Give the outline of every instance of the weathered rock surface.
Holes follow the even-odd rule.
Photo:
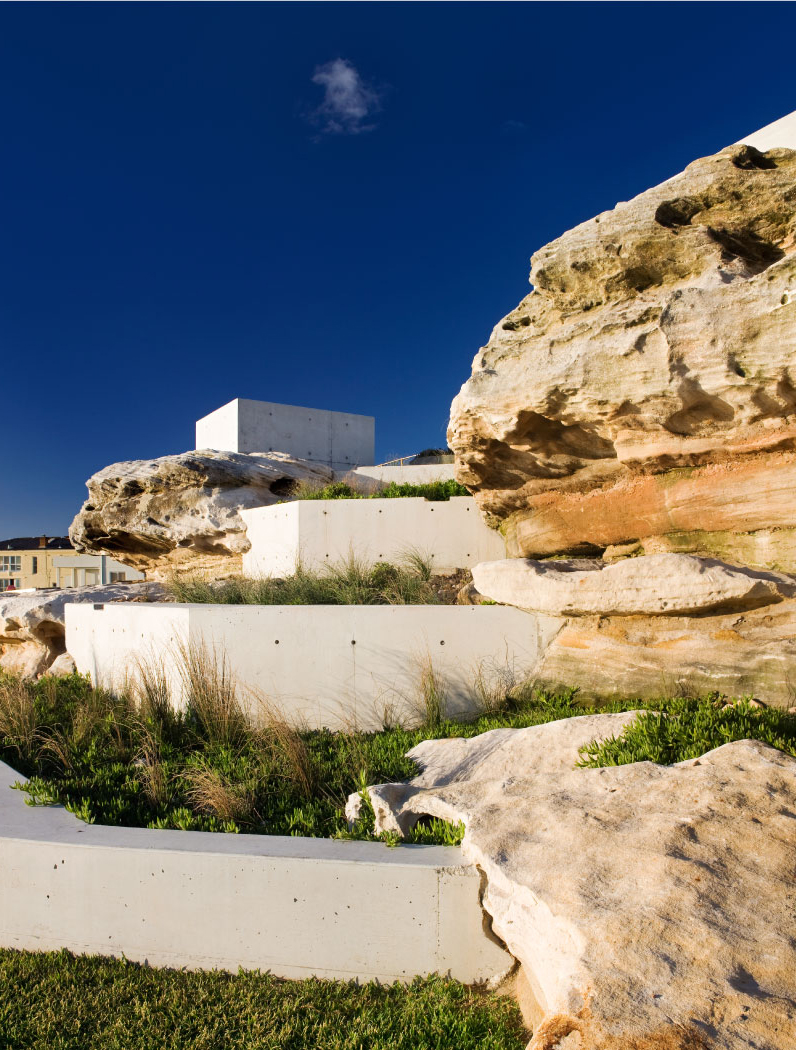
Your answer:
[[[625,559],[601,569],[582,569],[577,562],[510,559],[481,563],[473,568],[473,583],[478,593],[497,602],[551,615],[580,616],[595,614],[606,616],[652,615],[656,616],[750,609],[779,602],[783,597],[796,597],[796,578],[771,572],[738,568],[711,559],[675,554],[659,554]]]
[[[520,730],[496,730],[471,739],[425,741],[408,753],[423,770],[412,782],[369,788],[379,830],[407,830],[424,814],[467,824],[462,853],[485,873],[484,904],[494,931],[522,964],[535,1000],[532,1050],[792,1050],[796,1019],[796,936],[792,927],[796,900],[796,759],[756,741],[727,743],[699,759],[664,767],[647,762],[601,769],[574,769],[581,745],[619,733],[632,714],[587,716]],[[360,800],[352,795],[348,816],[355,816]]]
[[[283,453],[248,454],[208,450],[197,450],[150,460],[122,462],[106,467],[87,481],[89,497],[70,527],[70,539],[77,550],[93,553],[105,552],[155,578],[180,569],[233,572],[241,570],[240,556],[250,547],[239,510],[273,504],[287,495],[295,481],[329,481],[332,475],[328,467],[295,459]]]
[[[65,605],[71,602],[160,601],[168,597],[162,585],[147,582],[139,584],[113,584],[88,587],[0,595],[0,669],[14,673],[26,678],[33,678],[52,669],[54,673],[66,673],[75,666],[65,658]]]
[[[537,633],[537,616],[558,616],[561,627],[540,651],[538,662],[527,674],[543,688],[577,687],[584,698],[599,699],[632,696],[648,699],[664,695],[720,693],[736,697],[754,694],[768,704],[791,707],[796,695],[796,575],[737,567],[710,559],[672,553],[625,558],[610,564],[598,559],[536,561],[515,559],[480,564],[473,569],[474,582],[467,599],[470,604],[486,599],[517,606],[528,611],[530,637]]]
[[[540,687],[576,686],[584,698],[636,697],[651,699],[665,695],[703,695],[716,692],[732,697],[755,696],[770,705],[790,708],[796,700],[796,601],[789,599],[774,605],[738,612],[692,616],[586,616],[569,619],[545,650],[533,676]]]
[[[763,155],[747,146],[735,146],[693,163],[682,174],[571,230],[533,256],[530,295],[500,323],[474,361],[472,376],[453,403],[448,437],[456,458],[458,479],[472,489],[482,509],[505,520],[510,554],[533,556],[593,550],[650,538],[658,543],[644,550],[696,551],[742,561],[752,549],[756,565],[796,569],[796,504],[790,497],[796,457],[796,151],[776,148]],[[771,539],[772,530],[789,530],[780,542]]]

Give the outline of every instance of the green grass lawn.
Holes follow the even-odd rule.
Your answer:
[[[35,953],[0,949],[0,1045],[5,1050],[239,1050],[522,1050],[528,1040],[516,1004],[508,998],[473,991],[453,981],[435,977],[414,980],[409,986],[347,983],[315,980],[287,981],[257,972],[226,973],[155,969],[121,960],[74,956],[67,952]]]

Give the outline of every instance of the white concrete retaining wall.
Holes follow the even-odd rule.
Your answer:
[[[446,501],[429,501],[419,498],[308,500],[240,511],[252,548],[243,555],[244,574],[258,576],[280,576],[294,573],[299,561],[307,568],[316,569],[342,562],[353,555],[370,563],[385,561],[396,562],[411,549],[430,557],[435,573],[471,567],[483,561],[499,560],[506,557],[503,535],[485,525],[473,498],[456,497]]]
[[[424,484],[436,481],[455,480],[455,463],[439,463],[437,464],[415,464],[375,466],[360,466],[351,472],[355,478],[373,479],[377,481],[386,483],[393,482],[397,484]],[[341,480],[347,480],[344,476]]]
[[[507,606],[285,606],[111,603],[97,606],[86,603],[66,606],[66,645],[80,672],[89,674],[95,683],[120,689],[141,660],[155,660],[169,678],[177,704],[183,701],[177,646],[189,643],[213,647],[217,658],[223,653],[241,685],[242,698],[256,718],[261,694],[277,704],[291,723],[311,727],[379,729],[386,722],[416,723],[422,703],[420,684],[422,668],[430,663],[446,687],[451,714],[472,710],[477,700],[473,684],[479,668],[487,679],[509,667],[519,679],[529,674],[563,622],[558,618],[534,615]]]
[[[23,793],[9,789],[21,777],[0,762],[0,945],[9,948],[123,955],[131,960],[172,967],[268,970],[280,977],[404,980],[438,971],[468,983],[488,979],[510,967],[512,958],[484,932],[477,870],[462,864],[458,848],[406,846],[391,849],[376,843],[109,827],[85,824],[59,807],[26,807]]]
[[[374,417],[244,399],[235,399],[196,422],[196,447],[247,453],[276,451],[285,452],[295,457],[325,464],[337,471],[349,470],[357,465],[372,463],[374,458],[375,422]]]

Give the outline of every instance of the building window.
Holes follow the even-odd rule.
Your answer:
[[[0,557],[0,572],[4,573],[21,572],[22,566],[22,559],[21,555],[4,555]]]
[[[110,582],[113,583],[122,581],[126,580],[126,574],[122,571],[110,571]]]
[[[38,574],[38,560],[37,556],[32,556],[32,574]]]
[[[0,593],[5,591],[14,590],[20,590],[22,582],[20,578],[0,578]]]

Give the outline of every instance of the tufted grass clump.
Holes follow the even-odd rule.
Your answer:
[[[385,562],[370,563],[352,555],[343,562],[314,571],[299,564],[295,573],[285,578],[232,576],[220,581],[213,581],[199,575],[174,577],[169,586],[173,597],[177,602],[252,605],[367,605],[440,604],[439,596],[431,584],[431,561],[416,552],[408,552],[403,565],[395,565]]]
[[[310,979],[289,981],[256,971],[225,972],[160,969],[122,959],[73,955],[68,952],[24,952],[0,948],[0,985],[14,993],[4,996],[0,1016],[0,1044],[4,1047],[56,1047],[60,1050],[149,1050],[156,1046],[172,1050],[273,1050],[278,1047],[287,1050],[418,1050],[522,1050],[527,1041],[518,1006],[510,997],[483,992],[438,976],[416,979],[406,986]]]
[[[322,486],[312,482],[298,482],[290,495],[290,500],[319,500],[393,498],[421,497],[431,501],[443,502],[453,497],[470,495],[469,489],[452,479],[441,480],[420,484],[390,482],[379,489],[374,482],[363,479],[357,482],[336,481]]]

